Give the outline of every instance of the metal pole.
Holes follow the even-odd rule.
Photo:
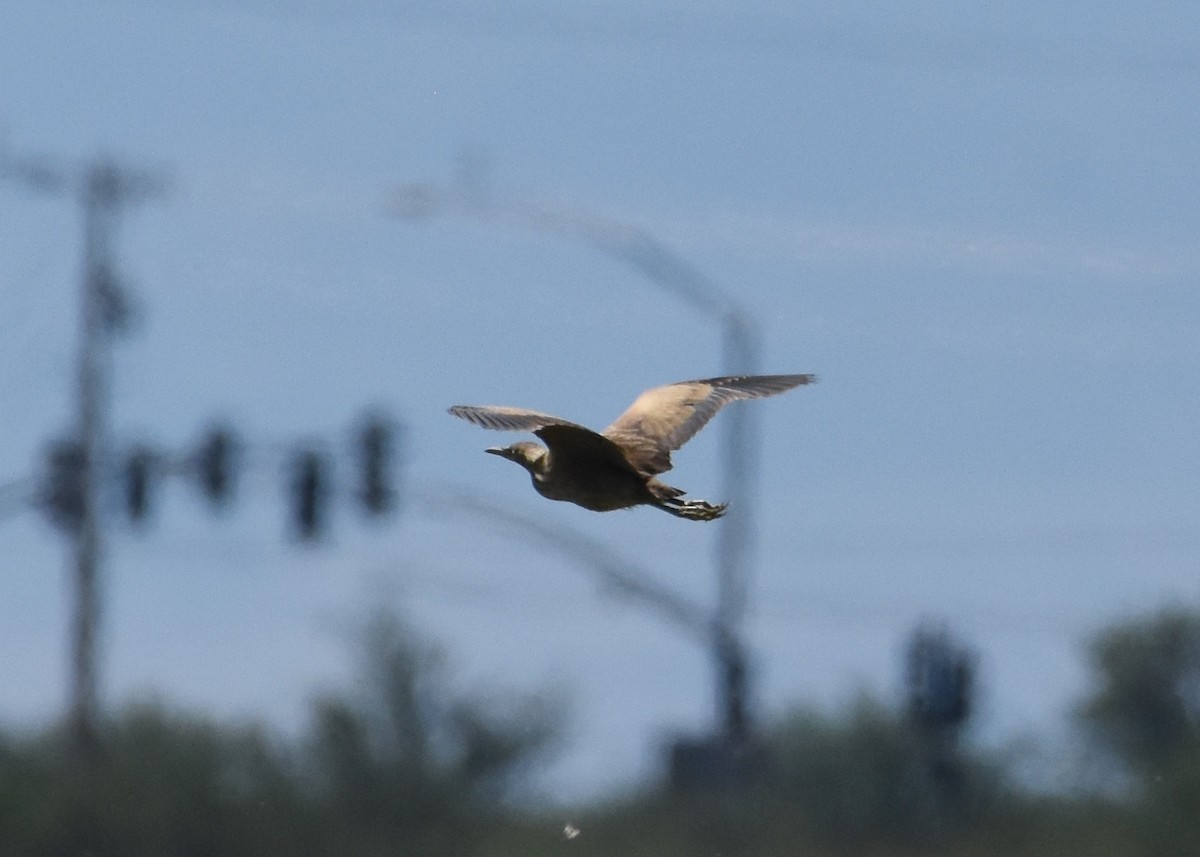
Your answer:
[[[747,696],[749,667],[742,642],[742,625],[747,607],[756,515],[758,456],[757,420],[753,408],[731,407],[725,417],[723,462],[725,493],[730,508],[717,535],[717,627],[722,639],[716,640],[715,651],[718,662],[718,710],[723,714],[722,732],[727,741],[738,744],[747,737],[752,727]],[[744,315],[732,310],[725,315],[723,364],[728,374],[755,374],[758,366],[757,339],[753,326]]]
[[[446,188],[435,185],[406,185],[393,197],[392,212],[404,218],[427,217],[446,212],[468,215],[541,231],[550,231],[581,239],[641,271],[655,284],[673,293],[702,312],[719,320],[722,326],[722,372],[733,375],[757,372],[759,332],[750,318],[721,288],[642,229],[575,211],[558,211],[534,205],[497,203],[481,190],[483,183],[477,179]],[[747,692],[747,661],[740,628],[746,610],[753,545],[758,458],[757,424],[754,409],[733,407],[723,419],[723,482],[729,509],[716,536],[717,600],[712,644],[717,671],[716,696],[722,735],[735,743],[750,732]]]

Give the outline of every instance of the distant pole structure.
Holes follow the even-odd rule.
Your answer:
[[[906,654],[906,678],[909,716],[915,728],[919,748],[925,760],[927,775],[948,808],[960,806],[967,783],[960,747],[963,732],[973,712],[976,689],[977,658],[975,653],[953,635],[946,623],[925,620],[915,628],[909,638]]]
[[[165,183],[159,176],[123,167],[104,157],[77,168],[65,168],[45,158],[14,158],[0,153],[0,175],[34,190],[74,196],[82,208],[84,237],[75,387],[75,424],[71,441],[75,451],[72,477],[78,492],[78,514],[65,527],[73,542],[72,585],[74,600],[71,633],[71,679],[68,723],[73,745],[82,755],[93,751],[97,745],[99,707],[96,651],[101,611],[100,571],[104,548],[100,491],[107,450],[111,353],[112,342],[128,320],[129,305],[118,280],[114,247],[118,218],[123,208],[164,194]]]
[[[476,156],[463,163],[458,182],[447,186],[419,183],[401,186],[392,196],[388,211],[397,217],[413,220],[453,214],[521,228],[564,235],[591,245],[635,268],[656,285],[718,322],[722,332],[722,372],[729,375],[756,374],[759,366],[761,337],[757,325],[747,311],[715,283],[642,228],[580,211],[555,209],[535,203],[495,201]],[[741,624],[746,612],[755,530],[759,448],[755,408],[731,408],[723,418],[722,453],[724,493],[730,507],[717,533],[717,619],[712,644],[718,672],[718,699],[723,735],[735,743],[746,739],[750,730],[746,653],[741,641]]]

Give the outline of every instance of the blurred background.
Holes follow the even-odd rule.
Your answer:
[[[955,4],[512,2],[49,1],[7,8],[0,40],[0,849],[12,854],[311,853],[1062,853],[1195,853],[1200,785],[1200,299],[1199,10],[1190,4],[1013,4],[989,10]],[[536,497],[523,473],[481,452],[504,439],[445,415],[449,404],[513,404],[603,427],[650,385],[746,370],[818,373],[819,385],[729,410],[677,455],[670,481],[702,499],[735,501],[729,518],[710,527],[644,510],[600,515]]]

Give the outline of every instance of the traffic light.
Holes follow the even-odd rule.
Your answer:
[[[209,430],[195,454],[196,475],[202,491],[214,507],[225,506],[232,498],[236,472],[237,457],[239,445],[234,431],[227,426],[215,426]]]
[[[123,476],[126,512],[130,520],[135,523],[142,523],[149,514],[151,483],[156,475],[155,471],[157,460],[153,452],[146,448],[140,446],[127,456],[123,470]]]
[[[291,495],[294,527],[300,538],[307,541],[314,541],[322,535],[327,517],[327,500],[329,492],[327,465],[321,455],[311,449],[296,453],[291,465]]]
[[[945,628],[924,624],[916,629],[910,639],[908,650],[908,693],[910,710],[918,722],[935,727],[955,727],[965,722],[971,713],[974,684],[974,655],[954,639]]]
[[[82,444],[73,439],[60,439],[52,442],[47,451],[46,458],[47,471],[40,495],[41,503],[54,524],[70,532],[78,531],[82,524],[86,501],[84,487],[85,454]]]
[[[396,429],[391,421],[379,415],[370,416],[363,424],[358,435],[357,453],[360,475],[359,498],[364,508],[369,514],[377,516],[392,510],[396,497],[392,482],[396,443],[395,439]]]

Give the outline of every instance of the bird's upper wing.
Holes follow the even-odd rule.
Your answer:
[[[584,427],[572,424],[554,424],[543,427],[534,433],[543,440],[550,451],[553,461],[565,468],[583,470],[604,466],[635,474],[640,470],[628,460],[625,450],[611,439]]]
[[[602,434],[622,447],[631,463],[641,471],[648,474],[663,473],[671,468],[670,452],[678,449],[692,437],[726,404],[732,401],[772,396],[816,380],[815,376],[808,374],[789,375],[733,376],[682,382],[650,389],[642,393],[626,411]]]
[[[605,436],[565,419],[529,410],[504,406],[455,406],[448,409],[450,414],[482,427],[495,430],[531,431],[544,441],[555,459],[570,466],[576,462],[582,463],[602,461],[621,469],[638,472],[627,460],[622,448]]]
[[[547,426],[574,426],[582,428],[571,422],[558,417],[524,409],[504,406],[479,406],[461,405],[448,408],[449,413],[486,429],[514,431],[529,431],[534,432]]]

